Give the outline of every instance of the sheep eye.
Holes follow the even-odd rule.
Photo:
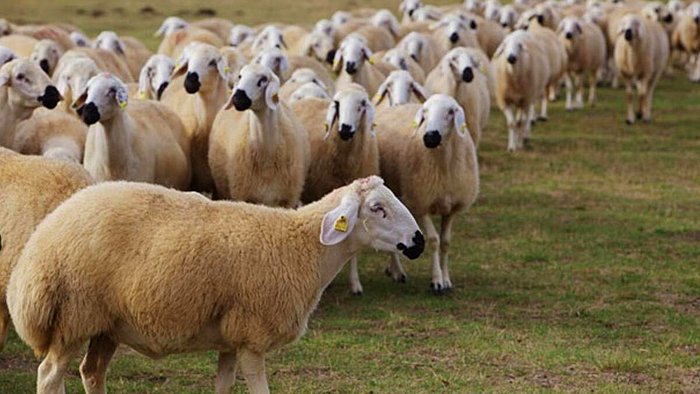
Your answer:
[[[17,80],[20,80],[21,81],[25,79],[26,78],[24,74],[22,73],[21,73],[16,76]]]
[[[210,67],[216,67],[216,60],[212,60],[209,64]]]
[[[449,115],[452,116],[454,115],[454,110],[452,109],[451,108],[448,112]]]
[[[381,213],[383,218],[386,218],[386,212],[383,207],[382,207],[379,205],[375,205],[370,207],[370,211],[373,213]]]

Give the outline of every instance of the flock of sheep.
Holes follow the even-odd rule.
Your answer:
[[[439,294],[452,288],[447,264],[453,219],[476,201],[479,185],[477,150],[493,101],[506,117],[510,152],[528,146],[533,123],[548,120],[547,106],[566,85],[566,110],[583,107],[584,85],[589,86],[588,103],[593,106],[598,82],[626,83],[628,123],[650,120],[653,91],[662,75],[674,66],[686,68],[692,80],[700,80],[700,3],[624,1],[517,2],[503,6],[496,0],[469,0],[454,6],[434,7],[415,0],[400,3],[401,22],[388,10],[340,11],[310,27],[276,24],[250,27],[215,18],[189,23],[175,16],[166,19],[156,34],[163,37],[156,55],[138,40],[106,31],[91,40],[70,24],[17,25],[0,19],[0,295],[0,342],[6,339],[11,319],[20,337],[43,359],[38,371],[37,392],[60,393],[68,364],[88,339],[91,344],[79,370],[87,393],[105,393],[106,368],[120,342],[154,358],[181,351],[219,350],[216,391],[229,393],[239,368],[252,392],[268,392],[263,355],[300,337],[325,288],[349,260],[351,292],[362,294],[355,256],[365,245],[391,254],[386,274],[398,282],[407,280],[399,256],[416,259],[428,245],[432,263],[431,291]],[[442,218],[439,231],[430,217]],[[633,87],[640,101],[635,112]]]

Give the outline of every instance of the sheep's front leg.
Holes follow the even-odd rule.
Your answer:
[[[627,113],[626,122],[630,125],[634,124],[635,120],[635,115],[633,105],[633,90],[632,86],[631,81],[627,80],[625,81],[626,87],[626,93]]]
[[[545,90],[545,94],[542,98],[541,103],[541,107],[540,116],[536,119],[539,121],[547,121],[548,119],[548,100],[547,95]]]
[[[530,148],[531,135],[532,123],[527,112],[525,110],[521,110],[519,116],[520,120],[518,121],[519,129],[518,127],[520,137],[519,142],[519,149]]]
[[[47,355],[38,367],[37,382],[37,394],[65,394],[64,377],[70,362],[76,356],[80,349],[80,343],[75,343],[68,346],[54,345],[50,348]]]
[[[645,111],[647,105],[648,91],[648,81],[642,80],[640,81],[636,81],[636,90],[637,88],[639,110],[636,114],[637,119],[641,119],[646,116]]]
[[[597,72],[594,71],[589,74],[589,88],[588,103],[590,107],[594,107],[595,105],[596,98],[597,80]]]
[[[101,394],[106,393],[106,372],[108,365],[116,350],[118,344],[108,337],[103,335],[91,337],[87,353],[80,366],[80,372],[84,389],[87,394]]]
[[[393,252],[390,257],[389,264],[385,271],[386,275],[392,278],[395,282],[400,283],[405,283],[407,279],[407,276],[401,264],[399,254]]]
[[[431,250],[432,264],[432,281],[430,287],[434,294],[441,294],[444,292],[443,281],[443,275],[440,264],[440,242],[439,235],[431,219],[430,215],[424,215],[421,219],[427,238],[427,243]]]
[[[270,394],[265,371],[265,361],[263,355],[246,349],[243,349],[239,357],[241,372],[246,381],[249,393],[254,394]]]
[[[584,107],[583,100],[583,95],[584,85],[583,81],[584,77],[584,74],[577,74],[575,77],[576,94],[576,98],[575,103],[576,108],[582,108]]]
[[[218,394],[229,394],[235,382],[236,370],[236,354],[233,352],[219,352],[218,368],[215,385],[215,392]]]
[[[452,290],[452,283],[450,279],[448,265],[448,253],[451,240],[451,230],[455,214],[455,213],[443,216],[441,224],[440,245],[440,256],[443,280],[443,286],[445,290]]]
[[[508,132],[508,145],[507,150],[512,152],[517,150],[516,122],[515,113],[512,106],[506,106],[503,111],[505,116]]]
[[[349,279],[351,291],[353,295],[362,295],[363,291],[363,288],[360,281],[357,262],[357,258],[353,257],[350,261],[349,274]]]
[[[10,316],[7,307],[4,302],[0,306],[0,351],[2,350],[6,342],[8,334],[10,323]]]
[[[569,111],[573,110],[572,99],[572,95],[573,85],[572,78],[570,73],[566,73],[565,77],[566,95],[565,108],[568,112]]]

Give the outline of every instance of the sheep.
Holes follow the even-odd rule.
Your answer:
[[[160,100],[164,91],[168,86],[171,80],[171,75],[175,68],[175,64],[173,60],[166,56],[161,54],[156,54],[149,59],[141,70],[139,78],[139,98],[144,99],[153,99]]]
[[[493,78],[490,62],[480,49],[470,48],[456,48],[447,53],[440,63],[427,77],[425,87],[429,94],[443,94],[453,97],[463,109],[466,116],[466,122],[475,146],[478,148],[482,133],[487,124],[491,105],[490,98],[491,92],[489,80]]]
[[[576,107],[583,108],[583,83],[584,76],[588,76],[589,91],[588,102],[591,107],[595,102],[597,77],[607,61],[607,48],[604,35],[597,25],[574,17],[566,17],[560,23],[558,28],[559,38],[566,48],[568,59],[568,64],[566,80],[566,88],[567,92],[565,109],[570,110],[574,108],[572,101],[572,91],[575,83],[576,95]]]
[[[433,35],[434,40],[441,48],[441,52],[444,53],[456,47],[472,47],[479,48],[479,43],[475,31],[478,27],[476,21],[471,18],[468,21],[457,15],[448,15],[430,26],[434,30]]]
[[[626,122],[632,125],[635,121],[635,114],[633,106],[633,97],[632,82],[636,85],[637,92],[639,99],[639,111],[636,116],[646,122],[651,122],[651,108],[654,90],[665,69],[670,53],[669,42],[663,29],[656,21],[652,21],[635,14],[628,14],[619,22],[618,36],[615,42],[614,51],[615,63],[621,77],[626,82],[627,98],[627,113]]]
[[[235,25],[230,31],[228,39],[228,45],[235,47],[246,47],[252,44],[256,34],[254,29],[244,25]]]
[[[691,60],[692,71],[690,74],[691,81],[700,82],[700,3],[691,3],[687,8],[680,19],[676,28],[673,34],[674,47],[680,49],[688,54]]]
[[[529,141],[531,122],[529,110],[536,100],[545,97],[545,89],[549,81],[550,74],[549,65],[544,48],[526,31],[518,30],[508,35],[495,53],[492,64],[496,79],[496,103],[505,116],[508,130],[508,151],[515,151],[522,148]]]
[[[328,95],[328,87],[318,76],[312,69],[306,68],[299,68],[291,76],[288,81],[284,83],[280,89],[279,94],[280,100],[286,102],[291,97],[294,92],[302,86],[310,83],[317,86]]]
[[[443,55],[445,54],[439,47],[439,46],[431,36],[416,32],[411,32],[402,39],[397,45],[397,47],[414,59],[423,69],[426,74],[430,72],[437,64]]]
[[[285,103],[280,103],[278,95],[280,83],[278,77],[267,67],[251,63],[241,70],[241,76],[228,103],[217,115],[213,123],[209,145],[209,163],[216,188],[216,198],[230,199],[281,207],[296,207],[299,203],[309,163],[309,145],[301,124]],[[235,111],[228,110],[233,106]]]
[[[103,31],[98,35],[93,44],[93,47],[110,51],[123,59],[126,63],[132,76],[139,75],[141,69],[152,54],[140,41],[132,37],[120,37],[112,31]]]
[[[304,56],[289,56],[277,48],[271,48],[259,52],[252,62],[257,64],[261,64],[273,70],[282,83],[286,82],[297,69],[307,68],[313,70],[316,75],[326,87],[332,87],[334,82],[330,74],[324,66],[314,59]]]
[[[45,39],[37,42],[29,59],[37,64],[47,75],[51,76],[63,54],[62,48],[52,40]]]
[[[175,59],[179,58],[186,47],[192,43],[198,43],[207,44],[217,48],[224,46],[225,41],[221,39],[218,35],[208,30],[187,25],[187,27],[178,29],[169,34],[165,35],[158,48],[157,53],[165,55]],[[166,28],[165,31],[170,30]]]
[[[177,63],[172,82],[163,94],[161,101],[179,115],[182,120],[191,144],[190,155],[190,161],[192,165],[192,182],[191,189],[196,191],[211,192],[215,189],[208,163],[209,137],[213,122],[216,115],[227,99],[227,66],[226,61],[218,49],[207,44],[197,43],[191,43],[183,52]]]
[[[317,31],[311,31],[295,43],[290,43],[288,52],[292,55],[305,56],[311,57],[323,63],[332,64],[335,53],[335,46],[334,39],[327,35]]]
[[[96,181],[127,180],[155,183],[184,190],[190,185],[189,147],[184,128],[177,115],[162,104],[152,101],[136,100],[127,107],[128,99],[126,87],[117,77],[103,73],[94,77],[88,82],[84,91],[73,104],[82,119],[89,127],[85,148],[84,161],[85,168]]]
[[[374,54],[374,57],[379,59],[379,61],[375,61],[375,64],[383,74],[387,75],[396,70],[404,70],[409,72],[415,81],[422,84],[425,80],[425,72],[421,66],[411,57],[399,49],[394,48],[382,54]]]
[[[517,22],[520,17],[518,10],[513,5],[509,4],[500,8],[499,13],[499,17],[498,21],[503,28],[511,31],[514,29]]]
[[[385,108],[378,111],[376,118],[380,156],[380,171],[387,184],[400,198],[418,220],[425,232],[432,252],[432,276],[431,287],[434,293],[441,293],[452,288],[448,267],[448,253],[451,236],[451,227],[456,215],[466,210],[475,202],[479,189],[479,172],[475,145],[471,139],[462,107],[452,98],[444,95],[433,95],[423,105],[411,104]],[[398,254],[394,253],[387,273],[399,282],[405,280],[405,274],[401,266]],[[438,235],[430,215],[442,215],[442,229]],[[413,130],[407,125],[405,119],[414,118]]]
[[[345,38],[337,51],[334,59],[333,70],[339,75],[336,81],[336,90],[340,90],[344,87],[354,83],[356,83],[364,87],[368,93],[373,94],[375,93],[385,77],[382,73],[369,62],[372,53],[361,38],[357,36],[352,35]]]
[[[49,109],[54,109],[62,98],[46,74],[36,65],[27,59],[17,59],[9,62],[0,67],[0,146],[11,148],[14,142],[17,123],[30,117],[36,108],[43,106]]]
[[[371,19],[371,24],[377,27],[381,27],[387,30],[392,36],[395,41],[401,38],[403,35],[400,24],[392,12],[386,9],[382,9],[375,12]]]
[[[38,108],[29,119],[20,122],[17,126],[12,149],[17,152],[28,155],[41,155],[49,158],[70,161],[79,165],[82,161],[88,127],[76,117],[63,111],[52,110]]]
[[[395,106],[410,103],[424,103],[427,99],[428,95],[425,89],[416,81],[412,77],[407,71],[401,70],[397,70],[390,73],[388,77],[379,88],[373,100],[378,109],[384,103],[389,106]],[[389,99],[384,101],[387,97]]]
[[[300,339],[323,292],[344,265],[366,245],[385,252],[400,252],[414,260],[424,251],[424,238],[411,214],[377,176],[354,182],[299,210],[285,210],[236,202],[212,202],[204,198],[152,185],[121,182],[96,185],[79,192],[47,217],[30,239],[13,272],[8,287],[8,305],[17,333],[38,355],[45,356],[38,369],[37,386],[39,392],[63,391],[63,374],[88,337],[91,345],[80,367],[85,392],[105,392],[107,364],[120,342],[150,357],[208,349],[220,351],[216,393],[230,393],[238,364],[251,393],[269,393],[264,364],[265,353]],[[170,247],[176,239],[178,247]]]
[[[135,80],[126,61],[115,53],[107,50],[97,48],[86,48],[78,47],[65,52],[56,68],[55,73],[57,72],[60,64],[64,58],[69,59],[77,57],[87,57],[93,60],[100,70],[113,74],[125,82],[134,82]]]
[[[76,191],[85,187],[91,183],[89,176],[80,166],[39,157],[24,156],[0,147],[0,202],[0,241],[2,249],[0,256],[0,304],[0,351],[4,345],[9,330],[10,316],[5,300],[7,286],[13,268],[26,242],[35,228],[46,215]]]
[[[323,100],[331,98],[327,91],[318,85],[310,82],[300,86],[291,93],[288,98],[284,100],[289,106],[296,102],[302,100],[309,98],[323,99]]]
[[[63,56],[56,67],[53,79],[56,85],[57,90],[64,99],[60,107],[65,112],[73,114],[74,111],[71,107],[72,102],[84,89],[88,81],[93,77],[99,74],[101,71],[97,65],[91,58],[83,56]]]
[[[18,55],[18,57],[24,58],[28,58],[31,54],[38,41],[37,39],[25,35],[19,34],[10,34],[12,35],[0,36],[0,45],[8,48]]]
[[[269,25],[263,29],[260,33],[257,34],[250,47],[250,54],[254,55],[264,50],[274,48],[282,50],[287,48],[283,35],[280,29],[273,25]]]
[[[159,37],[161,36],[166,37],[173,33],[177,31],[182,30],[188,27],[189,23],[183,19],[178,17],[169,17],[164,20],[159,28],[155,33],[154,36]]]
[[[399,6],[399,11],[403,14],[402,24],[407,25],[414,21],[412,18],[415,11],[423,7],[422,0],[402,0]]]
[[[72,42],[78,47],[91,47],[92,45],[91,41],[88,37],[81,33],[77,31],[69,33],[69,36]]]
[[[226,41],[228,38],[231,30],[235,25],[231,22],[222,18],[208,18],[202,20],[196,21],[191,23],[190,26],[197,28],[201,28],[209,31],[219,36],[221,40]]]
[[[18,58],[18,56],[10,49],[6,47],[2,46],[0,46],[0,67],[5,64],[9,62]]]

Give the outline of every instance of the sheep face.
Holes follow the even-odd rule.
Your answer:
[[[52,85],[48,76],[36,65],[27,59],[17,59],[7,63],[0,68],[0,87],[7,87],[10,101],[21,107],[30,108],[35,108],[42,105],[47,108],[53,109],[62,98],[55,86]]]
[[[686,10],[686,14],[690,16],[696,24],[700,24],[700,3],[695,2],[690,5]]]
[[[187,28],[188,24],[186,21],[181,18],[177,17],[167,17],[164,21],[159,28],[155,33],[155,36],[167,36],[177,31]]]
[[[515,25],[519,17],[518,13],[514,7],[510,5],[506,5],[500,9],[500,16],[498,20],[503,28],[512,29]]]
[[[400,34],[400,28],[398,20],[396,18],[389,10],[384,9],[376,12],[372,19],[372,23],[374,26],[383,28],[390,32],[394,37],[398,37]]]
[[[368,245],[378,250],[388,252],[400,252],[410,259],[417,259],[424,250],[425,243],[423,235],[410,212],[387,187],[383,185],[381,178],[375,176],[367,178],[360,179],[341,189],[337,189],[334,193],[342,195],[338,206],[324,215],[321,225],[320,241],[322,245],[331,246],[347,240],[356,242],[362,245]]]
[[[630,43],[634,42],[636,38],[640,37],[642,28],[642,22],[638,16],[634,15],[627,15],[620,21],[620,25],[618,31],[618,35],[623,35],[625,40]]]
[[[423,144],[430,149],[438,148],[444,139],[448,138],[453,130],[460,138],[465,138],[468,134],[464,111],[454,98],[444,95],[433,95],[428,99],[417,113],[414,120],[416,132],[424,125]]]
[[[476,70],[480,70],[481,66],[480,62],[472,57],[464,48],[457,48],[450,51],[444,58],[442,62],[443,72],[446,73],[452,73],[456,80],[460,80],[464,82],[469,83],[473,81]]]
[[[253,40],[255,36],[255,31],[251,28],[247,26],[243,25],[237,25],[230,29],[229,38],[229,46],[237,47],[245,43],[249,42]]]
[[[253,53],[257,53],[264,50],[276,48],[281,50],[288,48],[284,40],[282,32],[277,28],[273,26],[268,26],[256,36],[252,44],[252,49]]]
[[[289,99],[289,103],[291,103],[309,98],[324,99],[330,99],[326,90],[322,88],[318,85],[312,82],[310,82],[302,85],[293,92]]]
[[[323,63],[324,62],[332,65],[335,54],[334,41],[332,37],[322,33],[315,31],[306,36],[303,51],[304,55],[313,57]]]
[[[278,78],[273,71],[263,65],[255,64],[249,64],[241,69],[238,82],[235,87],[231,98],[225,107],[226,110],[233,106],[239,111],[244,111],[250,109],[257,111],[267,108],[274,110],[276,109],[279,101],[278,94],[280,83]]]
[[[409,66],[408,60],[406,55],[401,51],[396,49],[392,49],[387,51],[382,58],[382,61],[392,65],[398,69],[407,71]]]
[[[35,46],[33,51],[30,56],[30,60],[36,64],[48,75],[52,74],[62,54],[61,48],[54,41],[45,39],[38,42]]]
[[[438,21],[442,18],[443,14],[438,8],[431,6],[422,6],[422,7],[414,11],[413,15],[411,19],[416,22],[433,22]]]
[[[272,49],[264,50],[257,55],[253,61],[253,63],[263,65],[267,67],[273,71],[279,78],[282,78],[283,74],[289,67],[287,56],[278,48],[274,48]]]
[[[518,31],[507,36],[501,44],[494,55],[494,57],[501,56],[505,56],[507,61],[511,65],[515,65],[523,54],[526,52],[525,46],[522,39],[526,33],[522,31]]]
[[[175,67],[174,62],[167,56],[160,54],[156,54],[149,59],[140,72],[139,81],[139,96],[142,98],[156,97],[156,100],[160,100],[163,93],[169,84],[171,75]]]
[[[475,20],[470,20],[468,21],[457,16],[448,16],[443,18],[438,22],[432,25],[431,24],[431,29],[439,31],[440,35],[447,41],[448,41],[450,46],[457,45],[462,37],[467,34],[467,28],[474,30],[478,27]]]
[[[127,89],[123,82],[113,75],[106,73],[101,73],[89,80],[84,91],[75,101],[72,106],[84,122],[88,125],[107,121],[113,118],[121,111],[125,109],[128,101]]]
[[[398,70],[391,73],[379,88],[375,97],[375,104],[378,105],[386,98],[388,98],[390,106],[395,106],[409,103],[413,92],[422,103],[426,100],[427,95],[423,87],[418,84],[407,71]]]
[[[643,8],[642,12],[648,19],[657,21],[660,23],[673,23],[673,16],[669,9],[662,3],[657,1],[653,2],[649,3]]]
[[[76,46],[81,47],[90,47],[91,45],[90,40],[83,34],[79,32],[75,31],[71,32],[69,36],[71,40]]]
[[[336,11],[331,17],[331,21],[335,27],[338,27],[343,25],[347,23],[352,19],[352,15],[348,12],[344,11]]]
[[[60,73],[54,77],[57,82],[57,89],[61,95],[68,99],[73,99],[72,94],[79,94],[84,91],[89,80],[93,77],[99,74],[100,70],[92,59],[82,57],[72,61],[64,67],[62,67]]]
[[[500,23],[501,20],[502,10],[500,6],[495,4],[491,2],[489,2],[486,6],[484,12],[484,18]]]
[[[333,22],[327,19],[320,19],[315,25],[313,31],[314,32],[322,33],[332,39],[336,39],[335,38],[337,34],[337,30],[334,25]]]
[[[417,62],[419,62],[423,56],[424,51],[427,45],[425,38],[421,34],[416,32],[409,33],[400,43],[399,47],[403,52],[407,54]]]
[[[372,54],[362,39],[351,35],[346,38],[341,44],[339,49],[336,53],[333,66],[334,71],[339,72],[343,68],[348,74],[353,75],[357,73],[361,69],[364,64],[364,62],[369,60]]]
[[[222,79],[225,81],[227,77],[228,66],[226,60],[216,47],[206,44],[194,42],[188,45],[183,51],[175,67],[175,71],[171,77],[175,78],[185,74],[184,84],[185,90],[190,94],[195,94],[199,92],[206,93],[213,90]]]
[[[115,32],[111,31],[102,31],[97,37],[94,43],[93,42],[93,47],[97,49],[101,49],[113,52],[120,55],[125,55],[125,45]]]
[[[306,84],[311,83],[316,85],[323,90],[327,92],[327,88],[325,85],[318,77],[316,73],[312,70],[308,68],[300,68],[295,71],[292,75],[289,81],[291,83],[300,84]]]
[[[2,46],[0,46],[0,67],[5,64],[9,62],[18,58],[14,52],[10,49],[6,47]]]
[[[403,14],[405,18],[411,19],[414,15],[415,11],[423,7],[421,0],[403,0],[399,6],[399,11]]]
[[[0,19],[0,36],[10,35],[12,32],[11,26],[9,22],[8,21],[4,19]]]
[[[579,37],[582,33],[581,23],[575,18],[567,17],[560,22],[558,31],[560,35],[567,40],[572,41]]]
[[[325,125],[326,129],[326,138],[328,137],[336,122],[338,123],[338,130],[339,136],[342,141],[350,141],[358,131],[363,128],[367,131],[371,130],[375,114],[375,110],[369,99],[367,94],[364,89],[356,88],[351,88],[336,93],[332,102],[329,106],[327,113]]]

